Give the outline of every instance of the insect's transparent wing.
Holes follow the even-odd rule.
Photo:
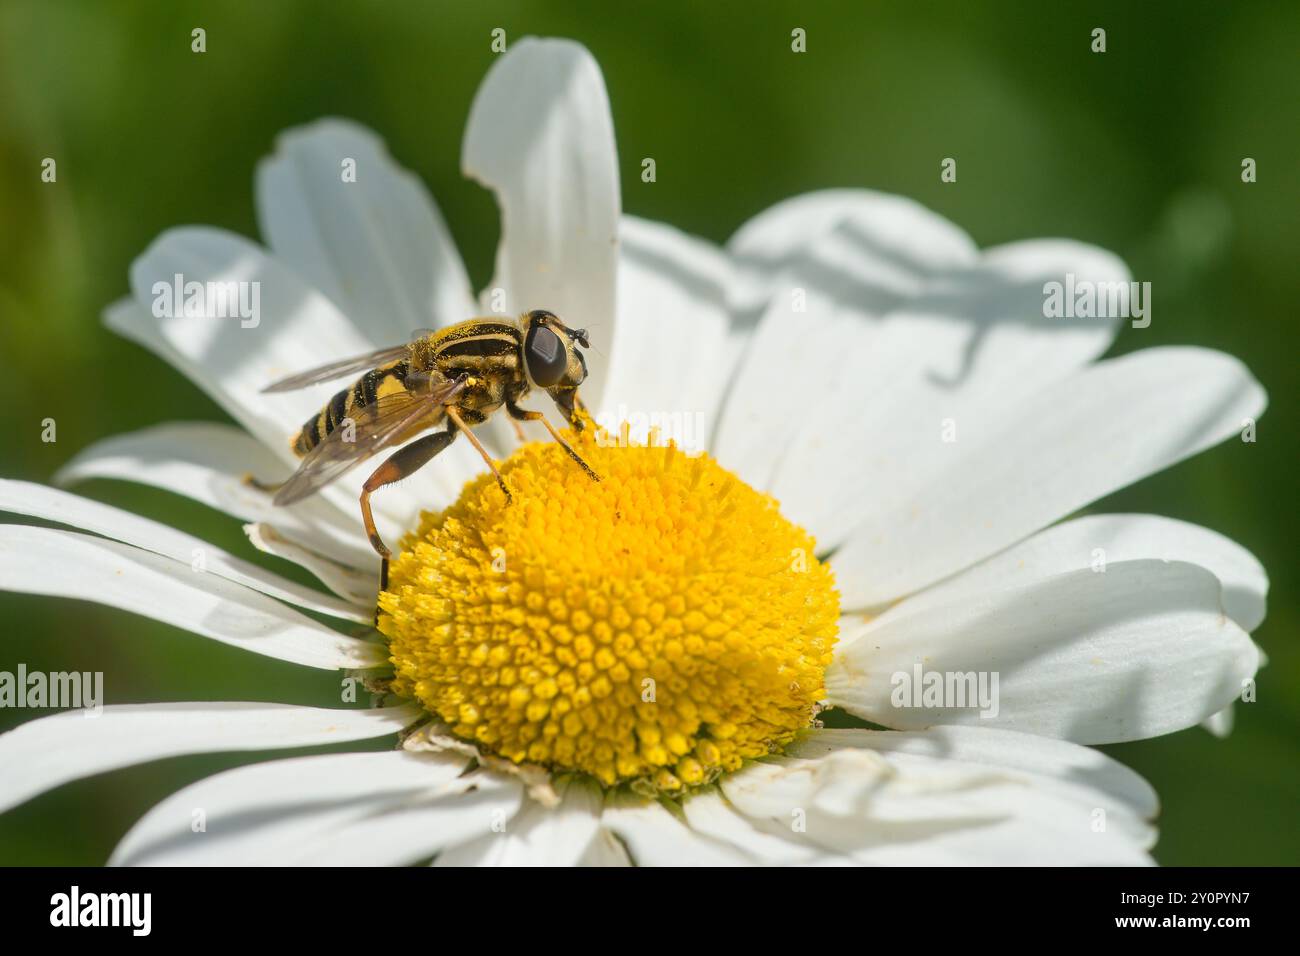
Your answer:
[[[402,440],[410,428],[441,405],[453,400],[465,386],[466,375],[453,380],[442,379],[432,384],[429,391],[414,392],[404,391],[381,397],[373,403],[355,411],[331,432],[305,456],[298,469],[277,492],[274,499],[275,505],[289,505],[305,498],[344,475],[359,463]]]
[[[362,355],[342,360],[284,378],[262,389],[262,393],[273,393],[291,391],[351,374],[357,374],[394,361],[407,358],[410,346],[405,344],[378,350]]]
[[[463,372],[454,378],[449,378],[438,372],[411,373],[408,377],[408,381],[419,382],[417,392],[429,402],[435,405],[443,405],[454,401],[464,389],[469,379],[468,374]]]

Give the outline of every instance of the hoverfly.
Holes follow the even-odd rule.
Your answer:
[[[534,386],[548,393],[575,432],[582,430],[584,409],[576,392],[588,374],[585,359],[577,347],[590,348],[586,330],[568,328],[550,311],[532,310],[515,322],[493,318],[473,318],[434,332],[419,332],[409,344],[379,350],[282,379],[263,389],[263,393],[287,392],[364,370],[354,384],[338,392],[318,413],[306,421],[292,441],[293,452],[303,460],[292,476],[275,486],[248,479],[252,485],[273,493],[275,505],[289,505],[307,497],[382,450],[401,445],[445,421],[445,428],[403,446],[388,458],[365,481],[360,497],[361,516],[372,546],[382,559],[385,580],[390,552],[377,533],[369,498],[377,489],[410,476],[446,448],[463,432],[491,469],[508,501],[512,496],[495,464],[472,430],[503,405],[515,422],[541,421],[553,437],[594,481],[599,477],[540,412],[521,409],[518,403]]]

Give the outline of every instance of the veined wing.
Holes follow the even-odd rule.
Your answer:
[[[274,499],[275,505],[289,505],[309,496],[345,474],[362,461],[399,442],[418,420],[454,398],[464,388],[467,376],[463,375],[454,380],[440,379],[429,391],[415,392],[404,391],[381,397],[374,402],[355,411],[332,431],[304,457],[297,470],[277,492]]]
[[[351,374],[356,374],[408,357],[410,346],[405,344],[378,350],[362,355],[342,360],[284,378],[262,389],[262,393],[275,393],[295,390]]]

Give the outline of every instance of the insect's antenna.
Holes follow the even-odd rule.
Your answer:
[[[579,341],[583,348],[592,351],[603,358],[607,358],[606,354],[603,350],[596,346],[591,345],[588,331],[587,329],[576,330],[575,335],[580,332],[582,337]]]

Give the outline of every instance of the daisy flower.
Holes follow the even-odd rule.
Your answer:
[[[259,654],[365,681],[379,707],[321,708],[250,702],[108,706],[96,721],[72,712],[31,721],[0,737],[0,810],[70,780],[169,755],[301,747],[397,736],[396,749],[280,759],[215,774],[165,799],[128,832],[111,858],[120,864],[1146,864],[1155,838],[1156,795],[1139,776],[1087,745],[1148,738],[1213,720],[1219,728],[1262,661],[1249,635],[1264,617],[1266,574],[1246,550],[1210,530],[1153,515],[1073,515],[1096,499],[1235,435],[1264,409],[1264,392],[1236,359],[1199,348],[1158,348],[1102,360],[1124,319],[1045,317],[1045,283],[1127,283],[1125,266],[1106,251],[1060,239],[980,249],[957,227],[909,200],[861,190],[831,190],[784,201],[744,225],[724,248],[622,213],[613,125],[601,74],[588,52],[571,42],[528,39],[497,60],[474,100],[463,145],[464,172],[495,191],[503,223],[494,279],[477,299],[434,201],[365,128],[332,119],[286,133],[256,173],[257,212],[265,246],[211,227],[168,230],[131,266],[131,296],[107,309],[107,324],[182,370],[238,423],[171,423],[99,442],[66,465],[59,484],[104,477],[148,483],[240,518],[257,548],[310,570],[324,589],[308,588],[172,528],[54,488],[9,481],[0,486],[0,508],[64,528],[7,524],[0,535],[0,583],[11,590],[102,602]],[[481,429],[515,495],[509,506],[466,442],[373,500],[384,539],[402,543],[385,593],[357,514],[355,474],[302,503],[279,509],[241,477],[283,478],[296,465],[289,439],[338,384],[270,396],[260,390],[283,375],[406,340],[414,328],[542,307],[589,331],[595,347],[582,397],[607,429],[574,438],[604,480],[591,483],[553,443],[524,444],[495,420]],[[200,313],[155,318],[154,287],[175,279],[258,284],[261,316],[255,324]],[[824,729],[818,714],[831,707],[856,717],[860,729]]]

